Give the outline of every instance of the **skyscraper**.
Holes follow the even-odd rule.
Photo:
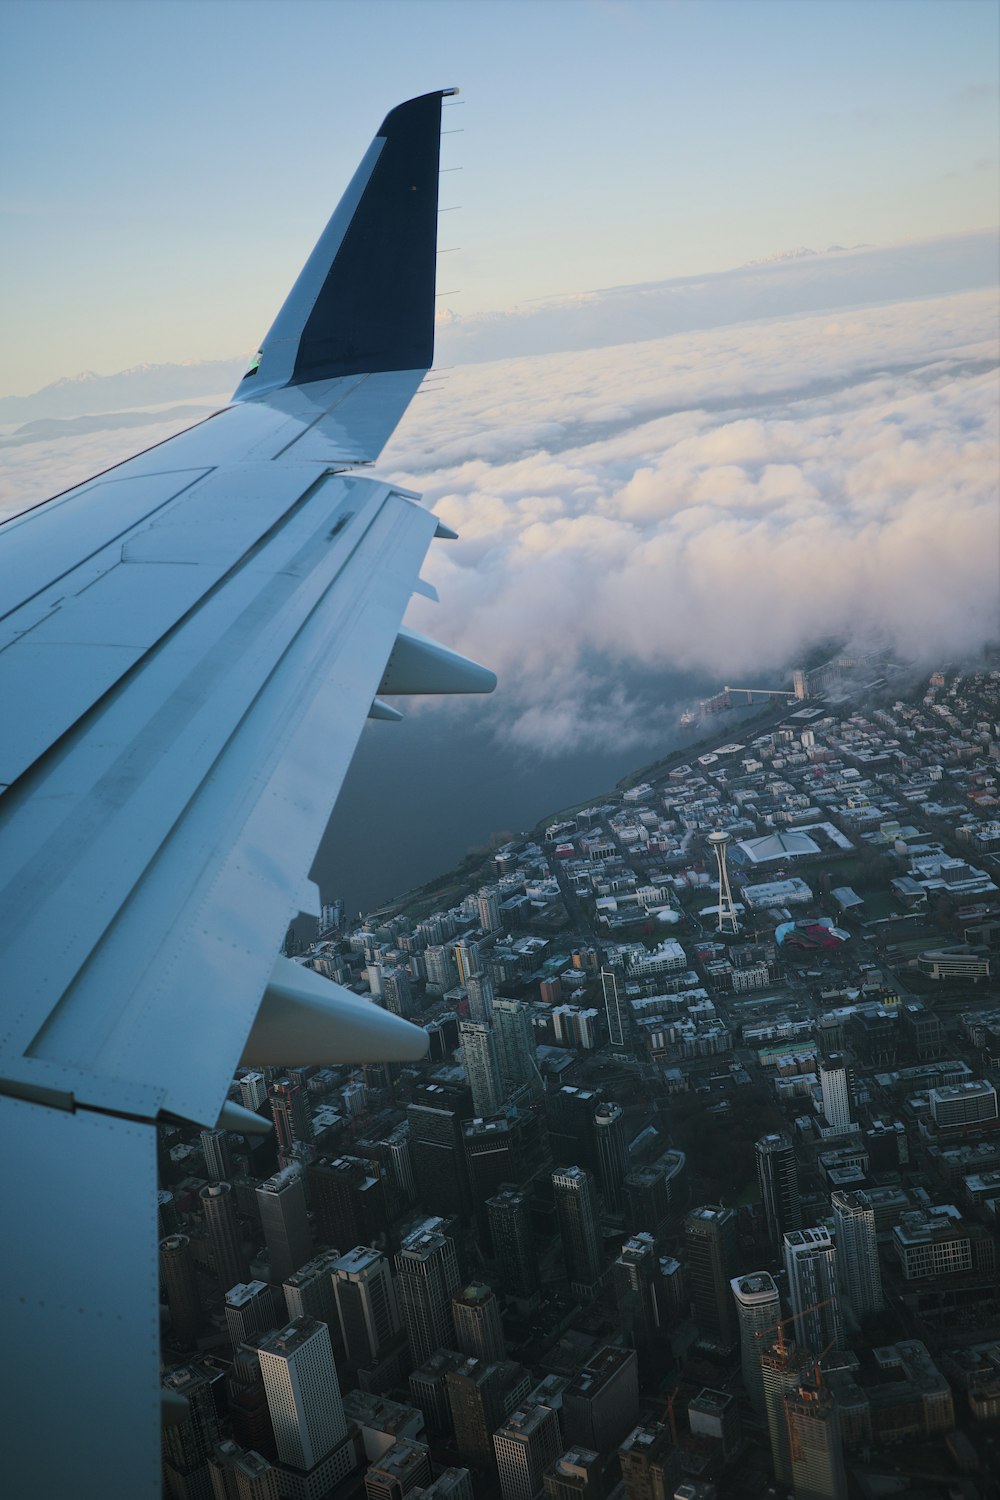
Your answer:
[[[445,1215],[465,1215],[467,1204],[466,1177],[461,1120],[457,1111],[446,1106],[443,1100],[440,1106],[412,1102],[407,1108],[407,1117],[410,1129],[410,1147],[419,1203],[428,1210]]]
[[[659,1301],[657,1293],[658,1259],[655,1243],[651,1234],[641,1233],[626,1240],[613,1266],[614,1289],[621,1323],[626,1343],[644,1354],[652,1347],[661,1324]]]
[[[493,1289],[482,1283],[472,1283],[453,1295],[452,1310],[455,1332],[455,1347],[468,1357],[473,1357],[486,1363],[504,1360],[505,1346],[499,1305]]]
[[[256,1197],[269,1258],[269,1276],[273,1283],[282,1283],[312,1256],[312,1243],[307,1214],[304,1186],[300,1169],[294,1165],[285,1168],[257,1186]]]
[[[652,1427],[639,1425],[633,1430],[618,1449],[618,1454],[627,1500],[670,1500],[673,1495],[676,1449],[667,1426],[658,1424]]]
[[[206,1174],[210,1181],[228,1180],[232,1173],[232,1168],[228,1143],[228,1132],[222,1129],[214,1129],[201,1131],[200,1142],[206,1168]]]
[[[165,1491],[170,1496],[206,1495],[210,1492],[211,1482],[207,1465],[215,1444],[221,1437],[216,1388],[223,1378],[220,1372],[199,1361],[172,1371],[162,1379],[164,1387],[172,1393],[183,1397],[187,1404],[186,1415],[176,1424],[164,1427],[162,1435]]]
[[[846,1500],[847,1481],[836,1405],[830,1393],[823,1385],[810,1380],[783,1397],[788,1437],[791,1478],[796,1500]]]
[[[594,1115],[594,1123],[598,1176],[605,1205],[610,1212],[620,1212],[624,1201],[624,1181],[629,1165],[629,1157],[624,1114],[620,1104],[605,1102],[597,1105]]]
[[[595,1115],[598,1099],[596,1093],[571,1086],[564,1086],[546,1098],[545,1108],[553,1160],[560,1165],[575,1165],[597,1172],[597,1161]]]
[[[398,1439],[371,1463],[365,1475],[364,1483],[366,1500],[402,1500],[405,1495],[431,1483],[431,1465],[427,1445],[404,1439]]]
[[[823,1114],[829,1126],[840,1133],[847,1133],[855,1128],[851,1118],[851,1101],[848,1064],[844,1054],[835,1053],[820,1063],[820,1080],[822,1095]]]
[[[490,1023],[493,1017],[494,997],[493,985],[488,975],[478,972],[469,976],[466,983],[469,1005],[469,1020],[480,1023]]]
[[[371,1247],[358,1246],[334,1261],[334,1288],[341,1332],[348,1359],[358,1366],[369,1367],[378,1363],[398,1337],[402,1324],[395,1287],[387,1257]]]
[[[279,1461],[300,1470],[312,1470],[345,1441],[347,1429],[327,1325],[305,1316],[262,1338],[257,1349],[273,1426]],[[349,1473],[354,1458],[344,1451],[342,1470],[331,1483]]]
[[[481,972],[482,966],[481,957],[482,949],[480,943],[471,938],[467,937],[454,942],[454,952],[459,978],[462,983],[466,983],[471,975]]]
[[[195,1343],[203,1322],[201,1303],[196,1271],[189,1238],[181,1234],[173,1234],[160,1241],[160,1262],[163,1291],[169,1308],[171,1328],[175,1341],[181,1345]]]
[[[695,1208],[685,1217],[685,1241],[688,1257],[688,1281],[697,1324],[701,1334],[727,1350],[736,1343],[736,1323],[730,1282],[736,1270],[737,1251],[735,1211],[718,1205]]]
[[[567,1275],[575,1296],[592,1297],[601,1279],[603,1260],[594,1179],[590,1172],[577,1165],[554,1171],[552,1179],[557,1220],[559,1226]]]
[[[333,1284],[333,1273],[338,1259],[336,1250],[328,1249],[321,1251],[285,1280],[283,1290],[288,1322],[303,1316],[309,1316],[327,1324],[336,1353],[339,1337],[337,1313]]]
[[[379,1162],[362,1157],[343,1154],[322,1158],[310,1164],[307,1174],[311,1204],[320,1241],[331,1247],[375,1242],[387,1232],[388,1218]]]
[[[818,1355],[829,1346],[840,1344],[842,1330],[838,1292],[836,1255],[829,1231],[824,1227],[792,1231],[784,1236],[784,1261],[788,1282],[788,1294],[793,1314],[799,1315],[794,1323],[796,1343]]]
[[[308,1142],[312,1140],[312,1127],[305,1090],[299,1077],[282,1077],[274,1083],[270,1091],[271,1106],[279,1152],[290,1155],[296,1142]]]
[[[405,968],[399,965],[383,968],[381,979],[382,999],[387,1010],[405,1019],[413,1014],[413,1000],[410,976]]]
[[[509,1295],[523,1299],[534,1299],[538,1293],[538,1268],[526,1195],[514,1188],[504,1188],[487,1202],[490,1235],[494,1257],[499,1265],[503,1288]]]
[[[837,1271],[840,1290],[849,1300],[855,1316],[860,1318],[877,1311],[884,1306],[874,1212],[863,1192],[835,1191],[830,1197],[834,1218]]]
[[[281,1317],[274,1291],[266,1282],[254,1280],[248,1283],[238,1283],[227,1291],[225,1301],[225,1312],[227,1329],[234,1352],[241,1344],[251,1342],[257,1334],[264,1333],[276,1327]]]
[[[612,1050],[621,1053],[627,1051],[629,1035],[627,1005],[625,990],[624,969],[618,965],[611,965],[600,970],[609,1040]]]
[[[477,1117],[487,1117],[495,1114],[503,1102],[504,1093],[496,1044],[491,1025],[479,1022],[461,1022],[460,1031],[464,1069],[472,1090],[474,1112]]]
[[[262,1074],[256,1071],[251,1071],[243,1074],[239,1081],[242,1106],[254,1112],[258,1111],[268,1097],[266,1080]]]
[[[761,1356],[774,1340],[781,1315],[780,1298],[776,1283],[769,1273],[758,1270],[732,1279],[731,1286],[736,1305],[739,1327],[742,1377],[744,1386],[752,1406],[761,1415],[764,1411],[764,1394],[761,1370]]]
[[[501,1490],[502,1500],[533,1500],[543,1489],[543,1473],[559,1454],[561,1446],[558,1416],[555,1410],[542,1404],[525,1404],[510,1415],[494,1434],[494,1446]]]
[[[446,1384],[457,1449],[462,1462],[478,1469],[491,1470],[496,1460],[492,1434],[505,1417],[501,1365],[470,1358],[446,1374]]]
[[[479,890],[477,900],[480,925],[484,932],[488,933],[500,931],[504,924],[501,909],[501,895],[498,886],[486,886]]]
[[[232,1186],[227,1182],[218,1182],[203,1187],[199,1194],[212,1247],[214,1264],[223,1289],[248,1279],[248,1261],[243,1249]]]
[[[772,1463],[776,1480],[785,1485],[792,1484],[792,1473],[784,1398],[798,1389],[809,1368],[809,1354],[803,1352],[797,1344],[781,1339],[779,1330],[779,1339],[765,1348],[761,1358],[761,1378],[771,1447]]]
[[[537,1051],[529,1007],[521,1001],[509,999],[495,999],[493,1005],[493,1023],[506,1098],[518,1087],[528,1083],[534,1091],[541,1088],[537,1064]]]
[[[633,1349],[605,1346],[588,1359],[587,1363],[569,1382],[562,1396],[562,1432],[566,1442],[579,1444],[602,1453],[612,1452],[634,1427],[639,1415],[638,1370],[636,1353]]]
[[[441,1221],[431,1220],[405,1239],[396,1258],[397,1287],[403,1319],[409,1338],[414,1363],[420,1364],[439,1348],[454,1348],[454,1331],[450,1299],[461,1283],[453,1241],[433,1227]]]
[[[801,1211],[797,1163],[791,1138],[786,1133],[770,1133],[758,1139],[755,1146],[757,1173],[769,1236],[774,1247],[780,1250],[784,1234],[790,1230],[801,1228]]]

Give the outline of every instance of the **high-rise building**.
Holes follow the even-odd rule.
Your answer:
[[[618,1454],[627,1500],[672,1500],[674,1492],[673,1478],[676,1449],[666,1425],[637,1426],[621,1444]]]
[[[524,1002],[510,999],[494,999],[492,1017],[505,1093],[508,1097],[515,1089],[526,1084],[536,1091],[542,1089],[537,1063],[537,1050],[529,1007]]]
[[[562,1428],[565,1441],[606,1453],[615,1450],[635,1425],[639,1414],[638,1369],[636,1353],[633,1349],[606,1346],[598,1351],[570,1381],[562,1394]]]
[[[601,1456],[596,1452],[575,1444],[554,1461],[543,1473],[543,1487],[545,1496],[553,1500],[601,1500],[603,1492]]]
[[[736,1216],[734,1210],[718,1205],[695,1208],[685,1217],[685,1242],[688,1258],[688,1282],[695,1313],[695,1320],[702,1335],[726,1349],[732,1348],[736,1341],[736,1323],[731,1287],[737,1259]]]
[[[228,1141],[228,1132],[222,1129],[202,1130],[200,1137],[200,1143],[205,1162],[206,1174],[210,1181],[228,1180],[232,1174],[232,1165],[230,1157]]]
[[[836,1404],[828,1390],[820,1383],[809,1381],[783,1397],[788,1438],[791,1478],[796,1500],[847,1500],[847,1481]]]
[[[392,966],[382,969],[381,981],[382,999],[387,1010],[405,1019],[409,1018],[413,1013],[413,998],[410,977],[406,969],[401,966]]]
[[[312,1246],[303,1181],[299,1167],[294,1165],[285,1168],[257,1186],[256,1195],[269,1261],[270,1280],[274,1283],[282,1283],[312,1257]]]
[[[705,1440],[716,1446],[724,1464],[730,1461],[738,1454],[742,1439],[742,1426],[736,1397],[731,1393],[705,1387],[688,1404],[688,1424],[693,1437]]]
[[[482,1283],[471,1283],[453,1296],[452,1310],[455,1332],[455,1347],[468,1357],[473,1357],[485,1363],[504,1360],[505,1348],[500,1308],[494,1292],[489,1286]]]
[[[525,1194],[511,1187],[503,1189],[487,1202],[490,1237],[494,1256],[499,1266],[503,1289],[511,1296],[527,1300],[537,1297],[538,1281],[538,1267],[531,1227],[528,1200]]]
[[[189,1238],[181,1234],[173,1234],[160,1241],[160,1263],[163,1292],[169,1309],[171,1329],[175,1341],[183,1346],[196,1341],[203,1322],[203,1316],[195,1266]]]
[[[406,1110],[410,1131],[410,1146],[419,1203],[428,1210],[441,1214],[463,1216],[467,1206],[467,1194],[461,1118],[454,1108],[412,1102]]]
[[[492,1028],[489,1024],[477,1022],[461,1022],[460,1031],[464,1069],[472,1090],[474,1113],[479,1118],[493,1116],[501,1106],[504,1094],[497,1048]]]
[[[830,1196],[835,1228],[835,1247],[839,1289],[848,1298],[855,1316],[860,1318],[877,1311],[884,1305],[874,1212],[863,1192],[834,1191]]]
[[[798,1390],[810,1366],[810,1356],[795,1343],[780,1339],[767,1347],[761,1357],[761,1376],[775,1479],[781,1484],[790,1485],[792,1481],[791,1459],[789,1451],[788,1430],[784,1402],[786,1396]]]
[[[335,1260],[333,1285],[342,1337],[348,1359],[355,1365],[369,1367],[378,1363],[398,1338],[402,1324],[396,1292],[387,1256],[371,1247],[358,1246]]]
[[[775,1249],[781,1247],[784,1234],[790,1230],[801,1228],[802,1221],[797,1163],[791,1137],[782,1132],[767,1134],[757,1140],[755,1148],[757,1172],[769,1237]]]
[[[467,937],[454,942],[454,954],[460,982],[466,984],[470,976],[480,972],[483,967],[483,948],[481,944],[473,939]]]
[[[409,1338],[411,1353],[415,1363],[420,1364],[439,1348],[453,1348],[455,1344],[451,1300],[461,1281],[453,1240],[437,1231],[440,1220],[431,1220],[405,1239],[395,1261],[400,1307]]]
[[[655,1242],[652,1235],[643,1232],[626,1239],[613,1266],[614,1287],[619,1316],[626,1343],[643,1354],[647,1353],[655,1341],[661,1322],[657,1285],[659,1268]]]
[[[183,1397],[187,1404],[186,1414],[180,1422],[162,1429],[164,1493],[171,1499],[210,1494],[211,1481],[207,1463],[221,1435],[216,1389],[223,1379],[222,1374],[201,1360],[170,1372],[163,1380],[164,1387],[173,1394]]]
[[[602,1278],[603,1261],[596,1193],[592,1174],[578,1165],[555,1170],[552,1175],[553,1193],[568,1279],[575,1295],[586,1298],[593,1295]]]
[[[446,1385],[457,1450],[462,1462],[475,1469],[491,1470],[496,1462],[492,1434],[502,1421],[505,1414],[502,1370],[499,1364],[468,1358],[446,1374]]]
[[[311,1470],[343,1443],[348,1432],[327,1325],[304,1316],[260,1339],[258,1353],[279,1460],[299,1470]],[[345,1456],[344,1476],[350,1471],[351,1460]]]
[[[466,984],[469,1006],[469,1020],[482,1024],[490,1024],[493,1018],[494,994],[492,982],[487,974],[479,972],[469,976]]]
[[[648,1232],[658,1239],[669,1215],[671,1203],[670,1174],[663,1160],[630,1168],[624,1179],[625,1225],[631,1233]]]
[[[307,1174],[310,1199],[319,1240],[332,1247],[376,1242],[386,1233],[388,1225],[387,1208],[379,1163],[366,1158],[344,1154],[322,1158],[310,1164]]]
[[[199,1194],[212,1248],[214,1265],[223,1289],[247,1280],[249,1267],[243,1247],[237,1216],[233,1188],[228,1182],[218,1182],[203,1187]]]
[[[818,1355],[830,1346],[839,1345],[843,1336],[838,1291],[836,1252],[829,1232],[824,1226],[788,1232],[784,1237],[784,1263],[788,1281],[788,1295],[793,1315],[797,1315],[794,1326],[796,1342]]]
[[[438,1350],[408,1376],[409,1401],[423,1414],[426,1433],[432,1440],[454,1431],[449,1400],[447,1380],[448,1375],[466,1364],[466,1358],[456,1350]]]
[[[613,1051],[623,1053],[628,1050],[629,1034],[629,1026],[623,967],[616,965],[611,965],[601,969],[601,978],[607,1027],[610,1045]]]
[[[851,1116],[850,1080],[847,1059],[843,1054],[836,1053],[820,1062],[820,1081],[822,1096],[823,1114],[829,1126],[838,1133],[846,1134],[855,1128]]]
[[[500,891],[497,886],[486,886],[479,890],[477,898],[479,921],[484,932],[488,933],[500,931],[504,925],[501,907],[502,900]]]
[[[398,1439],[370,1464],[364,1479],[366,1500],[400,1500],[415,1489],[431,1482],[431,1465],[427,1446],[407,1439]]]
[[[736,1306],[739,1327],[742,1380],[751,1404],[757,1412],[762,1414],[764,1410],[764,1394],[761,1370],[761,1357],[774,1340],[781,1315],[779,1291],[773,1277],[765,1271],[755,1271],[732,1279],[731,1286]]]
[[[546,1098],[545,1108],[553,1160],[559,1165],[575,1165],[597,1172],[597,1158],[595,1116],[598,1098],[593,1092],[570,1086],[564,1086]]]
[[[266,1080],[261,1073],[254,1071],[244,1073],[240,1078],[239,1082],[242,1106],[256,1113],[267,1099],[268,1095]]]
[[[310,1142],[312,1138],[312,1128],[306,1092],[300,1079],[292,1076],[279,1079],[272,1086],[270,1092],[271,1105],[279,1151],[290,1155],[296,1142]]]
[[[558,1416],[555,1410],[544,1404],[526,1404],[510,1414],[493,1436],[502,1500],[533,1500],[543,1490],[543,1473],[559,1454],[561,1446]]]
[[[338,1319],[333,1284],[333,1274],[338,1258],[336,1249],[322,1250],[285,1280],[283,1290],[288,1322],[303,1316],[309,1316],[327,1324],[336,1356],[339,1339]]]
[[[242,1344],[251,1342],[257,1334],[265,1333],[274,1328],[282,1318],[273,1289],[264,1281],[254,1280],[248,1283],[238,1283],[227,1291],[225,1301],[225,1313],[228,1334],[234,1351]]]
[[[453,988],[458,980],[458,971],[453,948],[449,945],[437,944],[428,946],[424,954],[427,976],[427,990],[433,994],[443,994]]]
[[[629,1165],[629,1156],[624,1113],[620,1105],[608,1101],[597,1105],[594,1115],[594,1123],[598,1177],[604,1202],[609,1212],[621,1211],[624,1199],[624,1181]]]

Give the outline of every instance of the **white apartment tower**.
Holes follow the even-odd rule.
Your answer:
[[[257,1349],[280,1462],[309,1471],[329,1455],[348,1433],[327,1325],[305,1316],[262,1339]]]
[[[836,1257],[840,1290],[849,1300],[854,1313],[859,1318],[878,1310],[884,1305],[877,1243],[874,1211],[863,1193],[836,1190],[831,1197],[835,1226]]]
[[[469,976],[466,985],[469,1003],[469,1019],[476,1022],[488,1023],[492,1021],[495,996],[492,983],[488,975],[479,972]]]
[[[851,1118],[851,1106],[849,1074],[846,1058],[841,1054],[834,1054],[820,1063],[820,1078],[823,1112],[828,1124],[840,1133],[847,1134],[855,1128]]]
[[[761,1367],[761,1356],[773,1341],[781,1315],[779,1291],[773,1278],[768,1272],[758,1271],[734,1278],[731,1283],[739,1324],[742,1380],[752,1406],[760,1415],[765,1411],[764,1391]]]
[[[784,1237],[784,1263],[788,1281],[788,1292],[792,1310],[795,1315],[794,1332],[796,1342],[818,1356],[830,1346],[840,1346],[842,1333],[835,1248],[829,1232],[824,1226],[787,1232]]]
[[[496,1041],[490,1024],[464,1021],[460,1025],[460,1035],[463,1052],[463,1066],[472,1091],[473,1105],[476,1116],[486,1118],[498,1112],[505,1097]]]

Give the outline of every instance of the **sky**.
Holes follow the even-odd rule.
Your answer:
[[[4,332],[0,395],[21,394],[85,370],[108,373],[144,362],[226,359],[256,347],[383,114],[402,97],[458,84],[461,100],[445,117],[443,192],[442,247],[444,305],[458,320],[600,288],[719,272],[799,247],[882,245],[992,227],[998,222],[997,111],[998,8],[989,0],[479,0],[336,0],[147,0],[134,4],[89,0],[0,4],[0,123],[6,151],[0,181],[0,319]]]

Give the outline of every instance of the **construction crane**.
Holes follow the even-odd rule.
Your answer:
[[[769,1336],[776,1330],[779,1353],[783,1358],[786,1352],[783,1331],[784,1325],[795,1322],[814,1312],[833,1304],[839,1299],[835,1297],[830,1297],[779,1320],[768,1329],[759,1330],[755,1331],[755,1338],[760,1339]],[[832,1343],[824,1352],[824,1356],[833,1346]]]

